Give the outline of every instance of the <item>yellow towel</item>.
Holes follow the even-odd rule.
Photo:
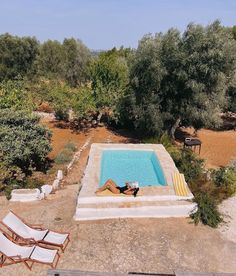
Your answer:
[[[186,185],[185,181],[184,174],[180,174],[179,172],[175,172],[173,176],[173,182],[176,195],[181,196],[186,196],[190,193],[189,192]]]
[[[122,193],[118,194],[115,194],[110,191],[110,190],[107,189],[103,191],[95,194],[98,196],[111,196],[126,197],[133,197],[133,195],[127,195]],[[137,194],[137,196],[139,196],[143,195],[141,191],[139,190]]]

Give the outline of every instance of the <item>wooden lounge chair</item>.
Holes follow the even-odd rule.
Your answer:
[[[50,249],[35,245],[31,246],[24,246],[18,244],[14,241],[7,235],[0,232],[0,267],[1,267],[13,264],[21,263],[25,264],[27,268],[31,270],[34,263],[49,264],[52,268],[56,268],[58,262],[60,257],[57,249]]]
[[[0,223],[6,227],[11,233],[13,239],[17,241],[21,240],[30,244],[36,244],[38,245],[42,244],[46,246],[59,247],[63,253],[70,240],[69,237],[69,233],[58,232],[52,231],[48,229],[43,228],[39,225],[31,225],[27,223],[21,218],[12,211],[10,211],[3,219]]]

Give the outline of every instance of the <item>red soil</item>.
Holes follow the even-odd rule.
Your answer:
[[[74,142],[79,148],[91,135],[92,139],[91,143],[92,142],[113,142],[120,143],[137,142],[137,140],[129,134],[126,133],[118,134],[104,127],[100,127],[83,132],[76,133],[71,130],[67,128],[61,128],[57,127],[55,121],[50,121],[45,119],[41,121],[48,126],[53,132],[52,143],[53,149],[50,154],[50,158],[54,158],[63,148],[68,142]],[[229,163],[232,158],[236,158],[236,131],[215,131],[203,129],[197,132],[197,137],[202,141],[202,145],[200,157],[206,160],[206,165],[209,169],[209,167],[216,167],[225,166]],[[182,138],[178,139],[179,143],[185,137],[193,134],[193,129],[182,129]]]
[[[236,158],[236,131],[233,130],[229,131],[215,131],[206,129],[202,129],[197,132],[197,136],[202,142],[200,157],[206,160],[206,166],[209,168],[219,167],[226,166],[234,158]],[[185,137],[193,134],[193,129],[187,128],[189,129],[182,129]]]

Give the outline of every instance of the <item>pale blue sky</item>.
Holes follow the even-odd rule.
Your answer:
[[[107,49],[123,45],[126,47],[137,47],[138,42],[142,37],[146,33],[164,32],[170,28],[175,27],[183,31],[189,22],[199,23],[204,25],[218,19],[226,26],[236,25],[236,0],[0,0],[0,33],[8,32],[15,35],[24,36],[36,36],[40,41],[44,41],[48,39],[56,39],[62,42],[65,37],[73,37],[81,39],[90,49]]]

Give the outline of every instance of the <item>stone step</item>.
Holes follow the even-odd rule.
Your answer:
[[[74,219],[79,221],[94,220],[106,219],[123,218],[135,218],[150,217],[154,218],[177,217],[187,217],[193,210],[197,204],[188,202],[184,204],[176,204],[176,202],[172,202],[172,204],[168,205],[160,205],[127,207],[116,207],[110,208],[110,205],[107,209],[105,206],[102,208],[81,208],[77,207],[76,212]]]
[[[77,207],[80,208],[129,208],[136,207],[155,206],[172,206],[187,205],[192,204],[192,202],[184,200],[180,200],[178,201],[136,201],[116,202],[99,202],[91,203],[93,202],[87,203],[81,203],[78,201]]]

